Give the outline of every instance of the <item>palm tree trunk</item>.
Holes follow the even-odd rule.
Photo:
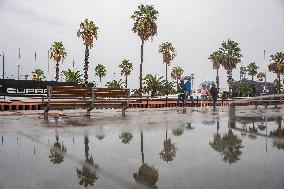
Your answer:
[[[252,74],[252,76],[252,82],[254,79]]]
[[[125,88],[127,88],[128,76],[126,74],[125,79]]]
[[[142,86],[143,88],[142,83],[142,70],[143,58],[143,54],[144,40],[142,40],[141,49],[141,56],[140,71],[140,78],[139,76],[140,82],[140,90],[142,90]],[[140,97],[142,97],[142,94],[140,94]]]
[[[101,77],[99,77],[100,81],[101,84]]]
[[[228,82],[230,96],[231,96],[232,90],[232,70],[231,69],[227,71],[228,77],[227,83]]]
[[[143,133],[141,130],[140,134],[141,138],[141,152],[142,160],[142,164],[144,164],[144,156],[143,143]]]
[[[178,91],[178,78],[176,79],[177,87],[177,93]]]
[[[168,76],[167,78],[168,72],[168,64],[166,63],[165,62],[166,66],[166,87],[167,85],[166,91],[166,95],[168,95]]]
[[[85,151],[85,156],[86,160],[88,160],[89,152],[89,144],[88,146],[89,140],[88,136],[86,136],[84,137]]]
[[[84,68],[84,82],[86,86],[88,82],[88,74],[89,60],[88,62],[89,56],[89,49],[88,45],[86,45],[85,54],[85,58],[84,63],[85,61]]]
[[[219,94],[219,69],[215,70],[217,71],[216,78],[217,91]]]
[[[278,94],[282,93],[281,92],[281,83],[280,74],[276,75],[278,76]]]
[[[56,62],[56,78],[55,76],[56,82],[58,82],[59,78],[59,62]]]

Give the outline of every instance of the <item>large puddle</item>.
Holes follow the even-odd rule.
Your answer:
[[[178,189],[183,188],[258,188],[284,188],[284,131],[282,127],[284,113],[283,109],[261,109],[255,110],[251,108],[238,108],[235,119],[229,121],[227,108],[220,108],[214,112],[211,108],[187,109],[185,113],[180,109],[163,110],[163,109],[127,112],[127,117],[122,117],[120,112],[113,110],[94,111],[90,118],[75,114],[57,117],[50,116],[49,122],[36,115],[0,117],[0,189],[20,189],[91,188],[105,189],[144,188]]]

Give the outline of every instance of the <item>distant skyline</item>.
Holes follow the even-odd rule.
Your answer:
[[[5,53],[6,76],[17,79],[17,67],[20,63],[20,74],[31,74],[32,70],[39,68],[43,70],[48,79],[55,79],[55,63],[51,62],[50,67],[50,74],[48,74],[48,61],[47,52],[54,41],[63,41],[68,54],[59,70],[73,69],[72,64],[73,58],[76,62],[74,69],[82,72],[84,59],[84,48],[82,40],[75,35],[81,21],[87,18],[93,20],[99,28],[98,40],[94,41],[94,46],[90,51],[89,79],[94,80],[100,85],[99,78],[95,76],[95,65],[100,64],[106,65],[107,76],[101,80],[103,86],[108,81],[114,79],[123,79],[118,66],[123,59],[128,59],[134,64],[134,69],[129,78],[128,87],[133,88],[139,88],[140,38],[132,31],[133,21],[130,17],[140,4],[152,4],[159,13],[158,22],[158,35],[151,40],[146,42],[144,48],[144,54],[143,75],[150,73],[165,77],[165,67],[162,61],[162,57],[158,50],[160,44],[167,41],[173,43],[177,52],[177,57],[171,64],[169,68],[169,79],[171,69],[175,66],[181,66],[185,71],[185,75],[195,74],[194,85],[206,80],[215,80],[216,71],[212,69],[212,65],[208,59],[209,55],[220,47],[222,42],[231,39],[239,43],[243,55],[242,62],[233,73],[233,78],[239,80],[239,67],[254,62],[260,67],[260,72],[266,69],[270,59],[270,55],[280,51],[284,52],[284,0],[179,0],[175,1],[165,0],[86,0],[82,1],[72,0],[0,0],[0,54]],[[226,88],[226,73],[222,67],[220,73],[221,78],[220,85]],[[275,74],[267,72],[269,82],[276,78]],[[18,52],[21,47],[21,58],[19,61]],[[0,68],[2,71],[2,57],[0,57]],[[266,61],[264,61],[264,50],[266,50]],[[37,55],[36,62],[34,56],[35,51]]]

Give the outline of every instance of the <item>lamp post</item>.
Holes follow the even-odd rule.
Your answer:
[[[1,55],[0,56],[2,56],[2,61],[3,67],[2,66],[3,75],[2,73],[3,79],[4,81],[5,76],[4,78],[5,74],[4,76],[5,64],[4,66],[5,59],[4,52],[3,55]]]
[[[193,85],[194,87],[193,82],[194,78],[194,74],[191,74],[192,86],[192,91],[193,89]]]

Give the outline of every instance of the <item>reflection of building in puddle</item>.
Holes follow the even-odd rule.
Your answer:
[[[282,149],[280,150],[284,150],[284,140],[275,139],[273,142],[273,146],[277,148],[278,150]]]

